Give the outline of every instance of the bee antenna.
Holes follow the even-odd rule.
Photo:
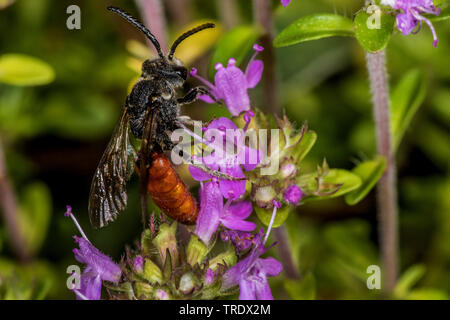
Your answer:
[[[196,33],[205,29],[209,28],[213,28],[216,26],[212,23],[205,23],[190,30],[184,33],[179,37],[175,40],[171,47],[168,57],[169,60],[172,60],[173,58],[174,53],[178,45],[187,38]]]
[[[162,58],[164,58],[164,54],[163,54],[159,43],[153,34],[141,23],[135,18],[121,9],[116,7],[110,6],[106,8],[108,9],[108,10],[116,13],[121,16],[140,30],[141,30],[152,43],[157,51],[158,55]]]

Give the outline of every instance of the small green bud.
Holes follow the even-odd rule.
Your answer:
[[[197,280],[192,272],[184,273],[180,280],[179,289],[180,292],[185,295],[189,294],[193,292],[196,286]]]
[[[153,288],[151,285],[145,282],[137,282],[134,284],[135,294],[138,299],[144,298],[144,299],[152,297],[154,289]]]
[[[162,283],[163,281],[163,275],[160,269],[154,262],[149,259],[146,258],[144,264],[144,270],[143,277],[152,283]]]
[[[234,249],[231,247],[229,247],[228,250],[218,255],[209,261],[209,268],[216,272],[217,269],[219,264],[226,265],[228,268],[232,266],[237,263],[237,258]]]
[[[194,235],[191,235],[191,236],[187,249],[187,261],[189,265],[194,266],[197,264],[201,264],[208,252],[208,249],[206,245]]]
[[[177,266],[178,262],[178,251],[176,237],[177,223],[173,222],[170,226],[165,223],[160,225],[159,231],[157,235],[153,240],[153,243],[158,250],[163,264],[166,260],[166,253],[169,249],[171,259],[171,263],[173,267]]]

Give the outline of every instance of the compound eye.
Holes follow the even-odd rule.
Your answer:
[[[187,69],[185,68],[181,68],[176,70],[176,74],[184,80],[188,79],[187,78]]]

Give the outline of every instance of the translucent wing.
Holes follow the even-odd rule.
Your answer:
[[[95,228],[100,228],[105,226],[116,219],[120,211],[124,210],[127,204],[126,184],[134,170],[135,152],[129,141],[129,119],[127,111],[127,106],[122,111],[119,121],[115,128],[111,138],[95,172],[91,186],[88,210],[91,223]]]

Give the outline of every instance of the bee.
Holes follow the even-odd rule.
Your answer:
[[[109,10],[118,14],[143,32],[156,49],[158,57],[146,60],[142,66],[142,74],[127,97],[118,122],[95,172],[91,185],[88,209],[91,224],[96,228],[100,228],[115,220],[127,204],[126,184],[135,168],[140,177],[141,195],[141,202],[144,224],[145,219],[147,192],[164,213],[174,219],[183,223],[195,223],[199,207],[187,187],[179,177],[164,153],[173,149],[174,145],[167,133],[180,128],[180,106],[194,102],[200,94],[207,94],[213,97],[205,87],[194,87],[183,97],[177,99],[176,90],[182,87],[187,78],[188,73],[182,62],[174,57],[175,50],[180,43],[190,36],[205,29],[215,27],[212,23],[203,24],[183,34],[173,43],[167,56],[163,54],[159,43],[152,33],[131,15],[116,7],[108,7]],[[142,141],[139,153],[135,151],[130,142],[130,133]]]

